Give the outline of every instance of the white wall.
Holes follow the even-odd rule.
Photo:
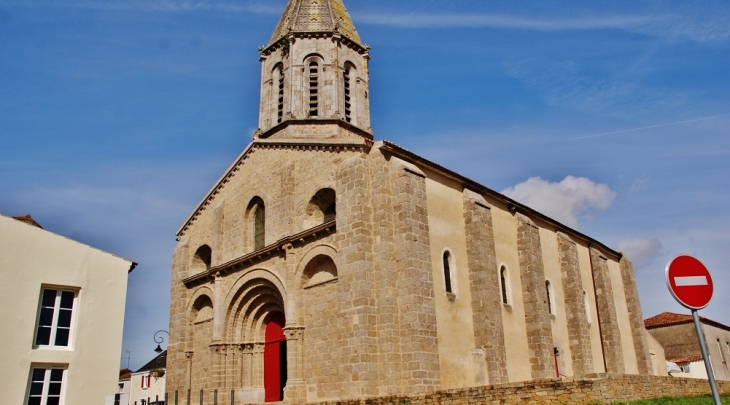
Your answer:
[[[165,385],[166,375],[159,378],[151,377],[149,387],[145,389],[142,388],[142,378],[148,376],[150,372],[143,372],[141,373],[136,373],[132,374],[131,382],[130,386],[129,405],[140,405],[142,399],[151,401],[164,400],[165,390]]]
[[[0,215],[0,296],[4,305],[0,305],[0,319],[4,320],[0,332],[0,342],[4,348],[0,373],[3,388],[0,392],[0,404],[26,404],[31,364],[67,365],[64,387],[64,405],[104,403],[106,397],[118,391],[119,368],[128,272],[132,262],[5,216]],[[72,320],[71,342],[67,348],[34,348],[34,341],[41,290],[43,285],[75,288],[78,293]]]

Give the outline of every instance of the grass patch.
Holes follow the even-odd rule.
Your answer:
[[[625,403],[621,402],[614,402],[610,405],[714,405],[714,401],[711,395],[704,395],[692,397],[666,397],[655,399],[637,401]],[[721,396],[721,400],[723,404],[730,404],[730,395],[726,396]]]

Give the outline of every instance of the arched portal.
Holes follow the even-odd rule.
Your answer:
[[[283,313],[277,312],[269,319],[266,325],[265,332],[264,359],[264,376],[265,402],[274,402],[283,400],[283,394],[287,379],[287,356],[286,339],[283,330],[285,323],[285,319]]]

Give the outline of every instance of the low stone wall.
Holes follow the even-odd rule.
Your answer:
[[[610,403],[614,401],[623,402],[667,396],[691,396],[710,393],[709,383],[705,380],[638,375],[602,374],[592,374],[583,379],[548,379],[454,390],[439,391],[427,394],[407,397],[396,396],[318,403],[324,405],[429,405],[436,404],[459,405],[492,404],[518,404],[522,405],[537,404],[583,404]],[[730,394],[730,382],[717,382],[721,394]]]

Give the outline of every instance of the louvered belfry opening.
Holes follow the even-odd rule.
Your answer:
[[[352,120],[352,116],[351,91],[351,82],[350,73],[351,69],[349,67],[344,70],[344,92],[345,114],[345,119],[349,124]]]
[[[318,116],[318,109],[319,105],[318,100],[319,77],[318,72],[318,64],[315,60],[309,63],[309,116],[314,117]]]
[[[279,67],[278,91],[277,117],[277,123],[281,123],[283,119],[284,101],[284,79],[285,79],[283,70]]]

